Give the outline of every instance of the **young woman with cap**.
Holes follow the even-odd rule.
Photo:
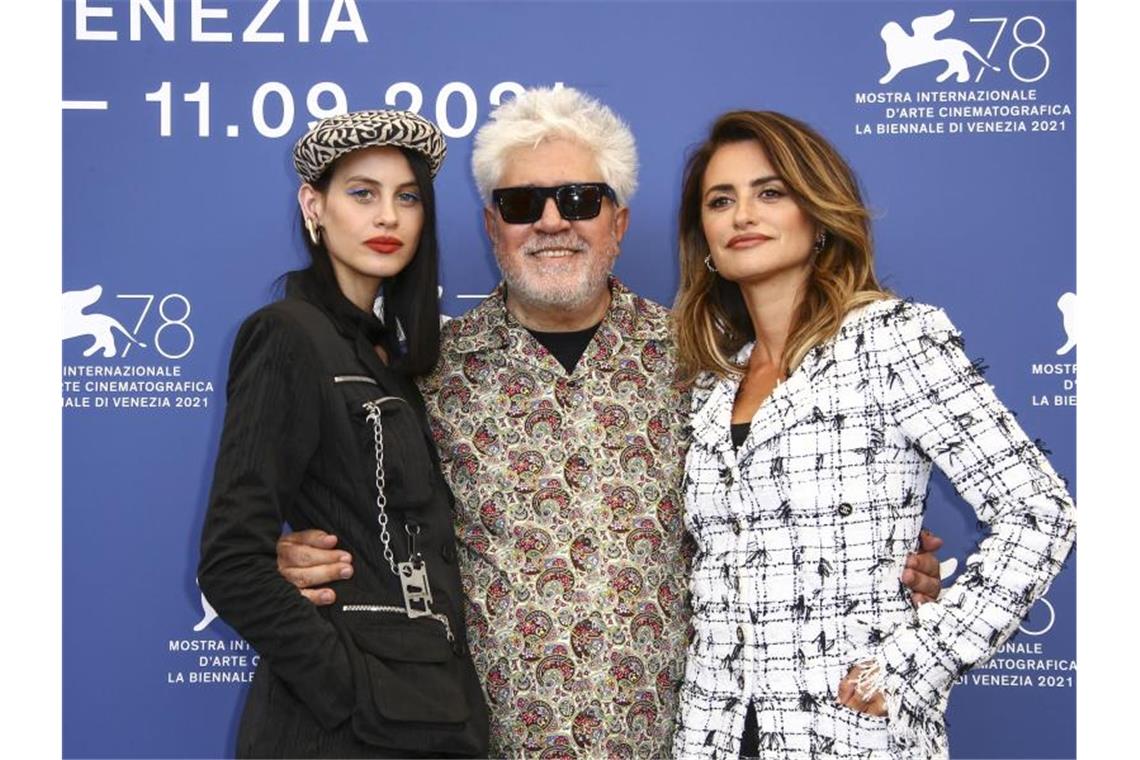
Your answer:
[[[873,269],[869,217],[852,172],[831,145],[804,123],[773,112],[738,111],[720,116],[686,166],[680,213],[681,282],[674,313],[680,365],[696,383],[685,479],[685,521],[698,546],[691,577],[694,635],[688,654],[673,750],[678,758],[745,756],[789,760],[822,757],[924,758],[948,756],[945,711],[951,686],[967,669],[988,659],[1011,634],[1059,571],[1075,537],[1074,507],[1062,481],[964,353],[961,337],[942,310],[894,298],[879,285]],[[916,611],[897,580],[906,555],[918,542],[932,463],[942,470],[985,526],[984,536],[955,583]]]
[[[445,142],[437,126],[408,111],[364,111],[326,118],[298,141],[293,162],[302,182],[298,195],[311,265],[287,275],[285,297],[248,317],[237,334],[230,363],[225,419],[203,532],[198,576],[201,589],[220,616],[257,649],[260,659],[239,728],[238,757],[357,757],[482,756],[486,751],[488,714],[467,648],[449,488],[441,475],[422,400],[412,378],[433,368],[439,353],[438,258],[433,180],[445,156]],[[274,548],[284,521],[297,530],[318,526],[331,532],[355,560],[344,579],[333,584],[338,604],[317,608],[278,573]]]

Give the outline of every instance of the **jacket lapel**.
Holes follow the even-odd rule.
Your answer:
[[[809,352],[790,378],[776,387],[761,405],[752,419],[748,437],[738,451],[733,454],[730,432],[733,405],[739,386],[739,379],[719,378],[701,407],[695,411],[692,421],[694,441],[709,450],[732,455],[741,462],[756,449],[766,444],[789,427],[813,414],[815,395],[813,389],[814,381],[827,372],[830,353],[828,345],[818,347]],[[734,358],[734,363],[746,364],[753,348],[751,343],[741,349]]]
[[[703,403],[694,411],[691,421],[693,443],[707,450],[724,454],[731,452],[732,448],[729,430],[733,402],[739,383],[735,378],[720,378],[715,380],[711,390],[705,398]]]
[[[363,334],[358,333],[354,338],[353,347],[357,358],[366,369],[369,374],[378,384],[377,395],[389,395],[403,398],[409,402],[411,408],[414,412],[422,434],[428,443],[433,459],[437,456],[431,429],[423,408],[423,403],[415,383],[389,368],[383,363],[372,345]]]
[[[806,361],[785,381],[776,387],[760,406],[752,420],[748,437],[740,448],[737,455],[739,460],[744,460],[756,449],[764,445],[802,419],[811,415],[813,407],[813,396],[810,375],[805,366]]]

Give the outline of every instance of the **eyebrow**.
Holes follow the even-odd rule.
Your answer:
[[[344,180],[345,183],[357,182],[361,182],[377,186],[382,187],[383,183],[370,177],[363,175],[352,175]],[[403,182],[397,185],[398,188],[406,187],[409,186],[418,187],[418,183],[414,180],[415,179]]]
[[[767,175],[753,180],[749,183],[749,187],[755,188],[774,181],[783,182],[782,178],[776,175]],[[734,190],[733,186],[728,183],[723,183],[708,188],[704,194],[706,196],[714,191],[719,192],[729,192]]]

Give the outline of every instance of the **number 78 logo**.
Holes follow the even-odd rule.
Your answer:
[[[910,23],[911,33],[907,33],[897,21],[888,21],[880,30],[890,71],[878,80],[880,84],[887,84],[903,71],[939,62],[947,67],[935,78],[938,83],[944,82],[953,77],[956,82],[964,83],[970,80],[969,58],[980,63],[973,81],[977,84],[989,69],[999,73],[1001,68],[989,63],[1004,36],[1010,19],[1006,17],[979,17],[967,19],[972,24],[995,24],[996,31],[984,56],[966,41],[951,37],[936,37],[953,23],[955,12],[951,9],[939,14],[915,17]],[[1041,46],[1046,34],[1044,22],[1036,16],[1023,16],[1012,24],[1012,37],[1017,44],[1008,56],[1007,66],[1014,78],[1025,83],[1036,82],[1044,77],[1050,66],[1050,54]],[[1025,69],[1033,64],[1034,52],[1041,65],[1040,70],[1034,75],[1024,74]]]
[[[146,349],[147,343],[139,339],[139,335],[151,312],[157,296],[153,294],[116,294],[117,299],[141,302],[141,307],[132,329],[128,330],[116,319],[106,314],[83,311],[99,300],[103,292],[102,286],[98,284],[84,290],[65,291],[62,295],[63,340],[89,336],[94,342],[82,353],[86,358],[100,351],[104,359],[119,356],[115,333],[127,339],[120,356],[126,357],[134,345]],[[189,354],[194,344],[194,334],[187,321],[191,311],[190,301],[181,294],[171,293],[159,300],[157,311],[161,321],[151,338],[155,348],[164,358],[179,359]],[[180,344],[185,344],[181,351],[177,350]]]

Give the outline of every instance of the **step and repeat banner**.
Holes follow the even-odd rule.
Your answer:
[[[717,114],[732,108],[776,109],[807,121],[831,139],[857,171],[874,214],[879,274],[895,293],[945,307],[1001,397],[1075,490],[1076,341],[1075,224],[1075,8],[1073,2],[384,2],[365,0],[77,0],[63,3],[63,155],[64,749],[66,757],[221,757],[233,754],[237,719],[258,655],[214,614],[195,586],[197,547],[224,407],[225,372],[231,343],[244,316],[275,297],[274,279],[306,261],[299,239],[291,145],[317,118],[343,111],[387,106],[415,110],[437,122],[449,139],[448,156],[437,182],[446,315],[460,315],[497,284],[469,166],[472,136],[494,107],[527,86],[563,84],[594,94],[628,120],[639,142],[641,181],[616,273],[638,293],[671,304],[677,281],[675,220],[684,157]],[[1014,637],[990,663],[963,676],[950,699],[951,748],[959,758],[1066,758],[1075,756],[1075,556]],[[978,537],[974,514],[940,475],[929,488],[927,526],[946,539],[944,575],[952,581]]]

